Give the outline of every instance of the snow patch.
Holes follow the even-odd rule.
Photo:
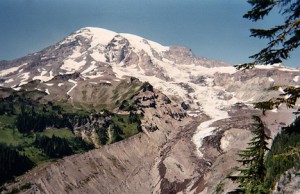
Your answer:
[[[12,79],[5,80],[4,84],[5,83],[10,83],[14,81],[14,79],[10,78]]]
[[[299,76],[295,76],[293,79],[294,82],[298,82],[299,80]]]
[[[256,65],[255,68],[260,69],[272,69],[276,68],[281,71],[286,71],[295,72],[299,72],[300,70],[295,68],[291,68],[283,66],[281,63],[276,63],[278,64],[268,65]]]
[[[285,95],[284,98],[287,99],[291,97],[293,95],[289,94],[287,95]]]
[[[48,89],[45,89],[45,91],[49,96],[50,93]]]
[[[68,73],[74,73],[76,71],[80,70],[86,63],[87,62],[83,60],[79,62],[78,62],[72,59],[69,59],[65,60],[63,65],[60,68],[64,70],[68,71]]]
[[[272,78],[270,77],[268,78],[269,82],[274,82],[276,81]]]
[[[277,110],[279,109],[275,108],[269,111],[274,112],[275,112],[275,113],[279,111]]]
[[[70,97],[70,92],[77,86],[77,82],[73,80],[69,79],[68,82],[75,84],[74,85],[68,92],[67,90],[67,95],[69,95]],[[73,97],[71,97],[71,98],[72,98]]]
[[[2,77],[8,75],[8,74],[16,72],[21,68],[26,65],[28,64],[26,63],[23,64],[17,67],[14,67],[10,68],[0,71],[0,77]]]
[[[106,62],[106,59],[104,53],[101,53],[96,50],[93,50],[95,51],[91,54],[90,54],[93,59],[97,61]]]
[[[285,94],[285,93],[282,87],[279,87],[278,90],[280,92],[283,94]]]
[[[96,72],[95,74],[93,73],[88,75],[86,74],[82,77],[92,79],[94,78],[98,78],[102,76],[103,74],[103,72]]]
[[[46,83],[45,85],[49,86],[53,86],[55,84],[53,83]]]
[[[213,134],[213,131],[217,128],[213,127],[210,127],[210,125],[214,123],[216,121],[223,119],[228,118],[227,114],[226,117],[224,114],[224,117],[219,117],[206,121],[202,123],[198,126],[197,130],[192,139],[195,144],[197,148],[197,152],[199,157],[203,157],[203,153],[202,153],[201,149],[203,142],[204,138],[209,136]]]
[[[40,69],[41,73],[40,76],[36,76],[31,79],[36,80],[42,80],[40,81],[45,82],[51,80],[53,77],[52,71],[50,71],[50,75],[48,76],[45,75],[49,72],[48,71],[44,69],[41,71]]]
[[[277,66],[271,65],[256,65],[255,68],[260,69],[272,69]]]
[[[51,78],[46,76],[36,76],[31,79],[36,80],[41,80],[43,82],[49,81]]]
[[[41,74],[41,76],[45,76],[43,75],[47,74],[47,71],[42,71]]]
[[[72,55],[70,55],[68,59],[64,61],[64,63],[60,68],[69,72],[70,73],[74,73],[75,71],[79,71],[86,63],[85,59],[78,62],[75,60],[78,60],[79,57],[83,55],[84,54],[80,52],[80,47],[75,47],[74,51],[73,51]]]
[[[221,143],[220,148],[224,151],[226,151],[226,147],[227,149],[232,142],[233,140],[234,142],[235,137],[231,135],[228,135],[228,131],[227,130],[224,134],[224,135],[221,139]]]
[[[22,73],[21,79],[22,79],[19,85],[20,85],[20,86],[25,84],[28,83],[28,80],[30,76],[29,77],[30,72],[28,72],[23,74]]]
[[[299,69],[290,68],[284,67],[286,68],[281,68],[278,70],[282,71],[293,72],[299,72]]]
[[[22,87],[17,87],[16,86],[12,87],[12,88],[17,91],[21,90]]]
[[[94,70],[96,70],[94,69],[98,67],[96,65],[92,63],[92,65],[91,65],[86,69],[82,72],[82,74],[86,74]]]
[[[59,83],[58,86],[60,87],[65,84],[63,83]]]

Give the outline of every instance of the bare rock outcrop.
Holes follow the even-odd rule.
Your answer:
[[[141,101],[137,106],[143,111],[144,117],[142,124],[144,132],[119,142],[90,151],[87,153],[66,157],[56,162],[38,167],[34,169],[20,178],[18,183],[10,186],[7,188],[15,188],[25,183],[31,183],[32,187],[23,193],[134,193],[160,193],[179,192],[193,187],[198,183],[205,172],[205,161],[199,161],[195,153],[190,151],[195,149],[194,145],[190,140],[199,122],[191,118],[187,117],[186,113],[175,103],[167,99],[167,97],[161,93],[147,85],[144,91],[137,95],[136,99]],[[155,126],[155,131],[149,128]],[[155,103],[155,107],[149,105]]]
[[[299,193],[300,191],[300,171],[295,169],[296,168],[292,168],[284,173],[280,178],[275,187],[275,189],[274,194],[295,193]]]

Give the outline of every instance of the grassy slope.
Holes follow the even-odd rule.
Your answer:
[[[13,105],[13,111],[0,111],[0,143],[3,143],[17,150],[21,154],[25,155],[37,165],[46,161],[53,160],[52,158],[45,154],[43,150],[35,145],[36,136],[41,136],[52,137],[53,135],[67,140],[70,146],[75,153],[86,151],[86,145],[82,144],[71,130],[67,128],[48,128],[39,132],[21,133],[18,131],[17,124],[17,119],[21,112],[21,105],[25,103],[29,110],[31,106],[34,106],[34,110],[39,114],[43,115],[60,114],[75,114],[78,116],[85,116],[106,110],[111,111],[119,107],[123,100],[127,100],[132,103],[131,97],[136,94],[141,88],[141,82],[135,82],[131,83],[127,82],[123,82],[115,88],[112,91],[113,98],[111,98],[108,104],[86,104],[77,102],[72,105],[69,103],[60,101],[50,102],[44,100],[45,93],[38,91],[11,91],[10,99],[8,98],[0,98],[0,106],[3,105],[7,109],[12,108],[8,105]],[[121,140],[141,132],[139,121],[132,122],[129,114],[121,115],[110,113],[110,126],[105,130],[109,130],[113,125],[118,126],[121,130],[120,134]],[[106,144],[114,143],[117,140],[112,137],[109,138]],[[142,116],[138,115],[137,118],[140,120]]]

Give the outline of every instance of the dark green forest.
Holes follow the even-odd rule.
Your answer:
[[[120,115],[104,110],[98,110],[98,113],[90,110],[76,110],[65,107],[63,103],[57,103],[46,101],[40,101],[33,98],[34,96],[43,95],[36,91],[36,93],[23,91],[25,92],[14,93],[6,98],[0,98],[0,175],[1,173],[0,185],[8,181],[12,181],[14,177],[22,174],[37,165],[44,162],[58,159],[72,154],[86,151],[95,148],[94,144],[88,140],[84,140],[73,131],[76,129],[85,129],[86,125],[96,128],[100,145],[104,145],[113,143],[124,139],[137,133],[141,132],[140,119],[143,117],[133,112],[127,115]]]
[[[1,143],[0,146],[0,175],[1,173],[0,180],[0,184],[5,182],[6,181],[12,179],[14,175],[15,176],[20,175],[30,169],[34,166],[34,164],[28,157],[23,154],[21,154],[15,149],[6,145]]]
[[[280,177],[284,172],[293,167],[300,170],[300,156],[299,158],[300,152],[300,116],[290,126],[283,129],[281,133],[277,134],[277,135],[274,139],[272,144],[271,149],[268,153],[266,158],[265,165],[267,170],[265,183],[267,188],[273,188],[276,181],[278,181]]]

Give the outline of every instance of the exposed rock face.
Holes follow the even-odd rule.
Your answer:
[[[274,68],[263,67],[255,68],[249,71],[242,72],[242,71],[237,72],[231,75],[227,74],[220,73],[216,73],[214,83],[229,92],[234,92],[236,97],[241,100],[255,102],[261,101],[268,100],[272,97],[277,97],[281,93],[277,91],[271,91],[268,89],[275,85],[285,87],[295,85],[299,85],[299,81],[297,75],[298,74],[297,70],[289,69],[279,66]],[[257,91],[261,91],[258,94]]]
[[[174,193],[180,192],[185,193],[213,193],[219,184],[225,183],[224,191],[232,191],[235,185],[231,183],[226,179],[226,175],[231,172],[233,166],[238,165],[236,161],[238,157],[237,153],[239,149],[244,149],[252,136],[250,130],[252,121],[251,116],[255,111],[245,112],[243,116],[236,112],[232,114],[232,118],[219,121],[213,125],[217,126],[215,135],[209,136],[204,139],[203,146],[205,149],[203,153],[203,158],[199,158],[195,150],[195,146],[191,140],[199,123],[208,118],[202,118],[202,120],[185,117],[181,118],[181,121],[152,107],[143,107],[145,117],[143,122],[144,126],[144,132],[123,141],[81,154],[70,156],[51,164],[38,167],[27,174],[21,177],[19,182],[12,186],[14,187],[29,182],[33,184],[32,188],[24,193],[29,193],[33,192],[40,193],[63,193],[67,192],[74,193]],[[177,114],[181,114],[181,110],[176,107],[171,110]],[[150,126],[158,126],[154,131]],[[285,122],[285,120],[278,120],[278,122]],[[171,106],[177,106],[171,102]],[[157,104],[161,105],[158,99]]]
[[[85,153],[67,157],[56,162],[38,167],[20,178],[20,182],[9,186],[9,189],[30,181],[34,186],[26,192],[49,193],[213,193],[220,184],[227,183],[224,192],[231,191],[235,186],[224,178],[236,164],[238,150],[245,148],[251,136],[251,114],[261,115],[268,128],[268,133],[273,137],[282,127],[293,121],[292,110],[282,106],[277,110],[268,111],[265,117],[260,112],[252,109],[251,103],[277,97],[287,85],[300,86],[300,70],[281,66],[258,66],[254,69],[242,72],[223,62],[210,60],[194,56],[191,50],[177,46],[166,47],[134,35],[112,32],[107,30],[94,28],[83,28],[56,44],[34,54],[12,61],[0,61],[0,86],[11,87],[16,90],[41,90],[48,94],[44,99],[68,103],[76,108],[78,104],[95,107],[101,106],[121,113],[119,108],[125,100],[134,102],[138,112],[144,115],[142,122],[143,132],[126,140]],[[281,86],[281,91],[270,91],[269,88],[275,85]],[[86,131],[92,131],[92,125],[86,125]],[[146,82],[141,89],[141,84],[138,80]],[[1,95],[6,96],[5,91]]]
[[[299,193],[300,191],[300,171],[293,168],[285,172],[280,178],[280,179],[276,185],[275,188],[274,194],[292,193]]]
[[[219,186],[224,191],[221,193],[227,193],[235,190],[238,185],[226,178],[229,173],[233,172],[233,167],[241,165],[236,161],[239,159],[238,152],[245,149],[248,145],[247,144],[252,139],[253,135],[250,130],[252,127],[253,121],[251,118],[252,115],[259,115],[265,124],[266,128],[267,128],[266,133],[273,138],[281,129],[281,127],[286,126],[287,123],[291,123],[294,119],[290,116],[294,110],[286,110],[282,112],[269,112],[264,117],[260,111],[249,109],[244,105],[240,105],[228,113],[232,116],[228,119],[218,121],[213,125],[217,127],[217,132],[213,135],[206,138],[203,145],[210,154],[212,161],[212,165],[209,172],[205,176],[205,185],[200,193],[207,194],[214,193]],[[213,152],[213,146],[217,150]],[[210,153],[218,153],[214,155]]]
[[[129,41],[121,36],[120,35],[116,35],[106,47],[106,51],[113,51],[110,53],[106,52],[105,58],[107,59],[106,61],[111,63],[112,62],[119,63],[124,60],[127,55],[129,54],[130,50],[129,45]]]
[[[183,64],[192,64],[208,67],[228,66],[230,66],[230,65],[224,62],[220,61],[209,60],[203,57],[196,57],[192,52],[192,50],[185,47],[179,46],[171,46],[169,50],[164,53],[164,57],[165,57],[169,60],[174,61],[174,63]]]
[[[147,130],[148,123],[145,124],[145,132],[120,142],[94,150],[84,154],[67,157],[59,161],[43,167],[38,167],[28,174],[21,177],[21,183],[28,182],[33,184],[32,188],[25,192],[48,193],[63,193],[67,192],[74,193],[153,193],[161,193],[178,192],[193,186],[198,182],[205,170],[203,162],[199,162],[194,153],[189,151],[195,147],[190,139],[198,123],[189,118],[183,117],[178,122],[178,118],[172,118],[172,114],[166,113],[162,110],[151,107],[147,107],[143,109],[145,117],[145,121],[152,119],[151,124],[157,126],[159,130],[151,131]],[[180,114],[181,110],[174,104],[170,103],[173,108],[169,109],[174,114]],[[151,114],[156,114],[160,119],[153,117],[149,118]],[[161,106],[159,98],[156,105]]]

